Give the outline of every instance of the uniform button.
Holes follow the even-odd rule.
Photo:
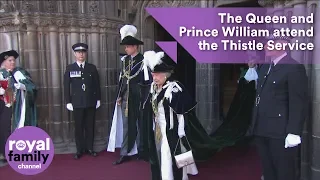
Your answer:
[[[273,81],[274,84],[277,82]]]
[[[81,79],[84,80],[84,78]]]
[[[266,78],[266,76],[263,77]]]
[[[262,87],[262,86],[263,85],[259,86]]]
[[[279,118],[281,115],[282,114],[279,114]]]

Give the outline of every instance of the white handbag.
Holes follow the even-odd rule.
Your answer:
[[[195,163],[194,160],[191,147],[188,140],[187,141],[187,137],[186,139],[188,144],[190,148],[190,150],[185,152],[178,155],[176,155],[176,151],[179,143],[183,144],[181,142],[181,138],[179,138],[179,139],[176,146],[174,153],[174,155],[177,167],[180,169],[181,168]]]

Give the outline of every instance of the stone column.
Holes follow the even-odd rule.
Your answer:
[[[284,12],[282,8],[284,7],[284,2],[280,1],[276,1],[278,2],[275,2],[274,7],[276,10],[274,10],[273,15],[276,16],[283,16],[284,14]],[[274,24],[273,27],[276,28],[282,28],[287,27],[286,24]]]
[[[319,119],[320,113],[320,65],[318,64],[313,64],[312,67],[312,100],[313,98],[312,105],[312,126],[311,124],[312,130],[311,141],[312,143],[309,152],[311,155],[310,159],[311,163],[311,167],[310,180],[316,180],[320,179],[320,125],[320,121]],[[315,24],[315,30],[316,28],[314,40],[315,47],[319,47],[320,45],[320,12],[319,14],[320,8],[320,3],[318,0],[317,3],[317,7],[315,11],[316,12],[315,19],[316,23]],[[320,58],[320,51],[316,50],[315,49],[313,56],[313,60],[318,63]]]
[[[196,68],[196,99],[198,103],[197,108],[197,115],[202,124],[206,129],[207,132],[210,133],[217,129],[221,125],[220,116],[220,89],[219,85],[220,79],[220,64],[201,64],[197,63]]]
[[[76,43],[80,42],[80,39],[79,28],[75,27],[71,27],[70,30],[71,34],[70,32],[70,42],[69,46],[70,46],[69,50],[68,54],[69,52],[69,57],[71,57],[67,60],[69,60],[68,63],[69,64],[73,63],[75,58],[74,54],[72,50],[72,45],[74,45]]]
[[[63,136],[62,115],[62,109],[61,105],[62,97],[61,81],[60,77],[61,71],[59,54],[60,54],[58,47],[59,42],[58,27],[53,25],[49,27],[49,48],[50,55],[48,61],[49,61],[48,66],[49,66],[48,71],[48,73],[50,73],[49,79],[49,84],[48,91],[50,95],[49,100],[49,118],[52,123],[51,128],[52,126],[53,134],[53,141],[55,145],[55,148],[62,148],[63,146],[63,141],[62,134]]]
[[[304,0],[300,0],[302,1],[297,1],[297,3],[292,4],[293,8],[293,15],[296,16],[305,16],[306,14],[306,1]],[[304,63],[304,51],[303,51],[297,50],[299,51],[291,51],[291,56],[298,61],[302,63]],[[306,29],[305,24],[301,23],[297,23],[299,24],[292,24],[291,28],[294,29]],[[292,42],[296,42],[294,41],[297,40],[300,42],[306,41],[304,37],[297,37],[293,39]]]
[[[315,83],[312,75],[313,73],[313,65],[311,64],[313,60],[314,56],[313,52],[311,51],[306,51],[305,54],[305,64],[307,72],[309,79],[309,109],[307,118],[305,123],[303,132],[302,136],[302,140],[303,142],[301,146],[301,180],[310,180],[310,163],[311,157],[310,152],[312,149],[311,145],[312,143],[312,137],[311,139],[312,131],[311,132],[313,116],[312,113],[313,99],[312,95],[313,89],[313,83]],[[316,14],[316,5],[317,1],[308,1],[307,7],[307,15],[311,14],[312,13]],[[313,43],[315,42],[313,37],[309,38],[306,38],[306,42],[309,43],[309,42]],[[312,25],[315,29],[315,23],[307,26],[306,28],[310,28]],[[314,20],[317,21],[317,19]],[[316,32],[315,30],[314,33]]]
[[[113,111],[114,111],[115,103],[116,98],[117,94],[119,75],[119,73],[121,69],[121,61],[119,55],[119,45],[120,39],[118,33],[119,32],[114,32],[114,33],[106,35],[102,35],[105,37],[103,39],[106,43],[104,49],[106,59],[104,60],[106,61],[104,66],[103,66],[106,72],[104,77],[102,77],[104,80],[104,88],[104,93],[102,97],[105,99],[106,103],[104,109],[105,110],[101,110],[101,116],[107,116],[108,121],[104,121],[104,128],[108,129],[107,133],[103,133],[105,136],[109,138],[109,131],[111,127]]]

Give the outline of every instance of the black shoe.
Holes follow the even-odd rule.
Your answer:
[[[87,150],[87,154],[92,155],[90,156],[96,157],[97,155],[97,153],[91,150]]]
[[[82,155],[81,153],[77,153],[74,155],[74,159],[80,159]]]
[[[116,165],[121,164],[125,162],[130,160],[130,157],[128,156],[121,156],[117,161],[113,162],[113,165]]]

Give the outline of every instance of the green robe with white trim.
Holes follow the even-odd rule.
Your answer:
[[[14,83],[17,83],[13,75],[15,72],[19,71],[24,75],[26,79],[20,80],[18,81],[21,83],[25,85],[26,86],[25,97],[26,106],[25,117],[25,121],[24,126],[37,126],[38,123],[37,118],[37,111],[35,101],[36,101],[37,93],[37,88],[35,84],[33,82],[30,75],[25,69],[19,67],[15,67],[17,68],[13,69],[12,73],[9,72],[5,69],[0,69],[0,73],[2,73],[3,77],[6,78],[10,77],[10,82],[9,86],[13,89],[14,89],[15,95],[15,101],[12,106],[13,113],[12,122],[12,131],[14,131],[18,126],[20,120],[21,112],[21,107],[22,103],[21,100],[22,96],[21,91],[23,90],[17,89],[15,88]]]

